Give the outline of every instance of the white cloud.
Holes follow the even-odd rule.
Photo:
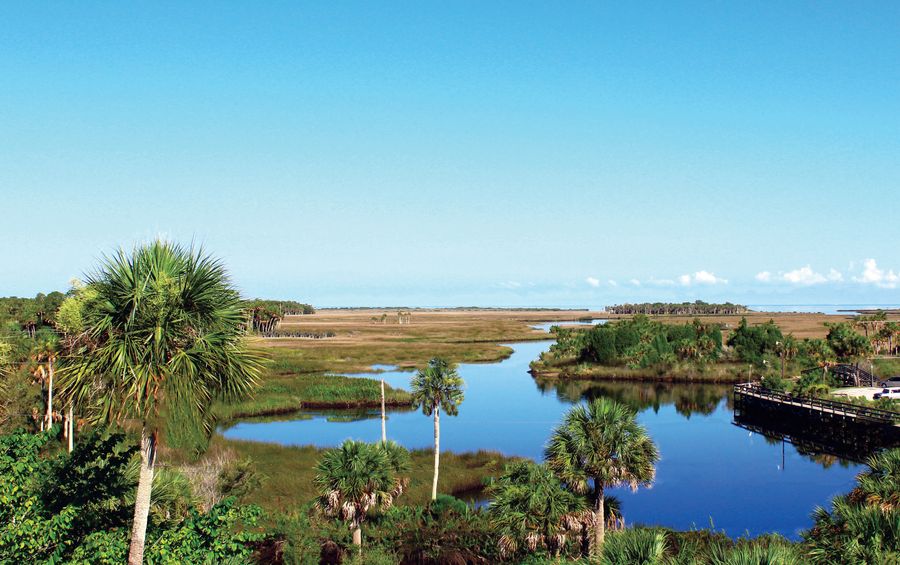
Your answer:
[[[825,276],[812,270],[811,266],[808,265],[803,267],[787,272],[782,275],[783,280],[792,284],[805,285],[811,285],[823,283],[828,280]]]
[[[878,267],[875,259],[866,259],[863,263],[863,271],[861,277],[854,277],[853,280],[864,284],[873,284],[882,288],[896,288],[900,280],[900,276],[892,270],[886,271]]]
[[[678,277],[678,281],[681,285],[686,286],[694,284],[714,285],[719,284],[725,284],[729,283],[726,279],[718,277],[713,272],[702,270],[694,273],[693,275],[685,274]]]
[[[755,275],[755,279],[760,282],[766,283],[778,281],[786,282],[791,284],[805,286],[820,284],[828,282],[842,282],[844,279],[843,273],[831,267],[826,275],[813,270],[810,265],[807,265],[787,272],[780,271],[776,275],[769,271],[761,271]]]
[[[498,286],[508,289],[517,289],[523,286],[522,285],[521,283],[517,281],[506,281],[504,282],[498,283]]]
[[[658,279],[651,277],[647,283],[656,286],[672,286],[676,284],[674,280],[670,279]]]
[[[630,283],[635,286],[641,286],[641,281],[633,278],[634,279],[630,279]]]
[[[609,285],[614,287],[618,286],[618,285],[617,281],[611,279],[607,281]]]
[[[598,288],[600,285],[600,280],[594,277],[588,277],[585,279],[588,285],[594,288]]]

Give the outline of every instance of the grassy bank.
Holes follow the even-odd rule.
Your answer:
[[[269,374],[252,397],[239,402],[227,404],[220,403],[213,407],[219,421],[227,421],[240,418],[288,413],[302,409],[325,408],[351,408],[380,407],[380,382],[373,379],[326,375],[313,375],[305,374],[282,376]],[[390,406],[410,406],[411,398],[408,392],[401,389],[395,389],[385,384],[386,403]]]
[[[879,377],[886,379],[900,374],[900,358],[877,358],[872,360],[873,365],[875,370],[875,374]]]
[[[313,479],[315,474],[314,467],[323,450],[312,446],[282,446],[277,444],[232,440],[216,437],[211,444],[211,450],[224,449],[234,450],[240,457],[250,457],[254,462],[254,467],[265,477],[262,487],[257,489],[248,497],[247,502],[258,504],[266,510],[283,512],[296,510],[301,505],[314,499],[316,495]],[[439,492],[461,496],[474,494],[481,490],[483,478],[497,475],[512,459],[495,452],[480,451],[473,453],[462,453],[442,452],[439,482]],[[433,468],[433,450],[413,450],[411,454],[410,488],[397,502],[402,505],[426,504],[430,498]]]
[[[746,382],[749,378],[747,364],[719,362],[700,365],[693,363],[678,363],[662,367],[634,368],[581,363],[577,363],[573,360],[551,362],[538,360],[531,364],[531,372],[534,377],[544,379],[579,380],[634,381],[647,381],[677,383],[727,383]]]

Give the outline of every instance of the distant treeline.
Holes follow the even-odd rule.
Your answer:
[[[315,332],[306,330],[292,329],[285,329],[277,328],[269,332],[260,333],[263,337],[278,338],[294,338],[317,339],[322,339],[334,337],[336,335],[334,331],[323,331]]]
[[[246,310],[248,314],[248,327],[251,332],[268,337],[273,337],[278,328],[280,321],[286,316],[311,314],[315,313],[315,309],[310,305],[293,301],[253,299],[246,302]]]
[[[606,307],[607,312],[615,314],[631,315],[635,314],[654,315],[686,315],[690,316],[703,315],[715,315],[719,314],[726,315],[742,314],[751,311],[745,306],[728,302],[719,304],[715,303],[707,303],[699,300],[694,302],[674,303],[667,303],[657,302],[653,303],[623,304]]]
[[[268,314],[274,314],[281,317],[293,315],[306,315],[315,313],[315,308],[309,304],[294,301],[253,299],[247,301],[247,308],[250,310],[258,309]]]
[[[53,328],[56,313],[66,296],[60,292],[53,292],[46,294],[38,293],[35,298],[5,297],[0,297],[0,325],[3,329],[3,334],[22,332],[33,338],[38,330],[46,327]]]

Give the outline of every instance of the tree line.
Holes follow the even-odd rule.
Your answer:
[[[745,306],[728,302],[719,304],[706,302],[698,300],[694,302],[674,303],[665,303],[661,302],[613,305],[606,307],[606,311],[613,314],[628,315],[642,314],[647,315],[687,315],[691,316],[710,315],[731,315],[747,313],[750,309]]]

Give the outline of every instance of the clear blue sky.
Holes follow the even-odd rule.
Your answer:
[[[541,3],[518,2],[270,2],[6,3],[0,9],[0,189],[3,202],[0,294],[32,295],[39,290],[66,289],[69,279],[90,269],[101,253],[160,235],[181,241],[196,241],[226,260],[238,285],[249,295],[303,299],[319,305],[597,305],[643,299],[727,299],[752,303],[900,302],[900,2],[780,2]]]

